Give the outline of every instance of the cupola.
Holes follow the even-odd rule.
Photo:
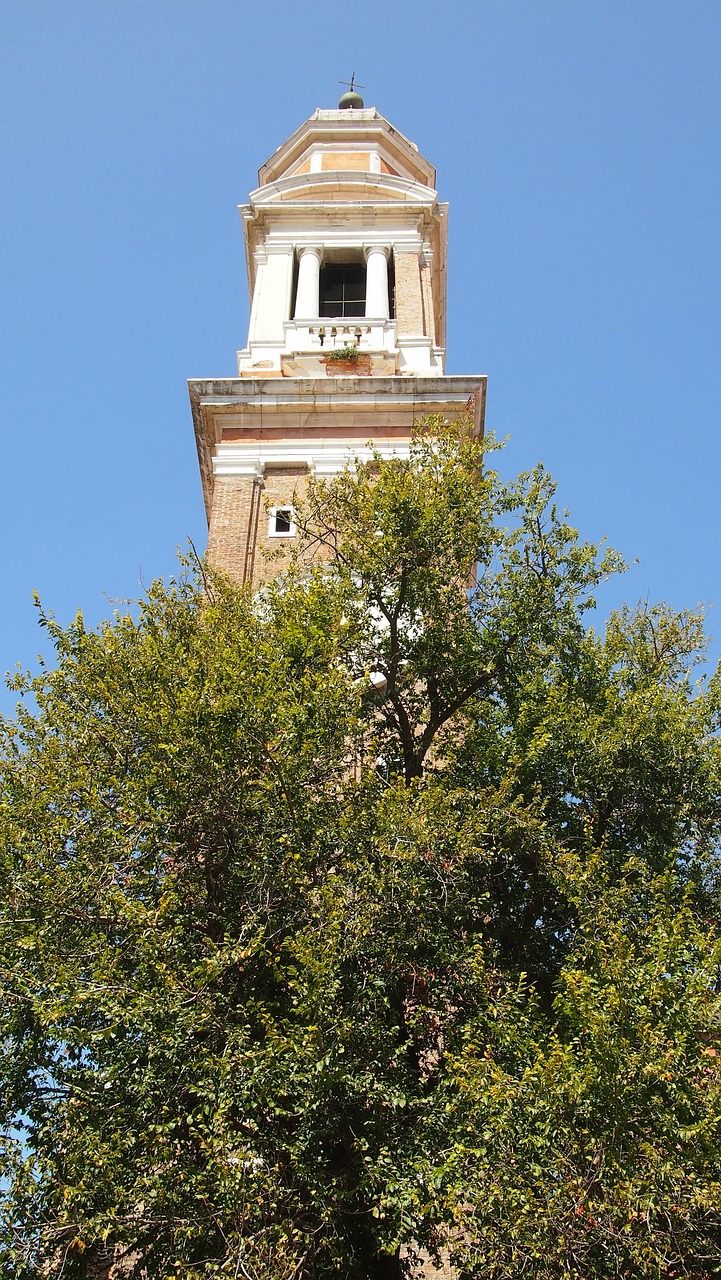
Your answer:
[[[369,359],[373,374],[443,374],[445,337],[447,206],[437,200],[434,168],[420,154],[417,147],[350,89],[335,110],[317,110],[259,170],[259,185],[242,208],[251,304],[248,346],[238,354],[240,376],[318,376],[330,351],[352,346]]]

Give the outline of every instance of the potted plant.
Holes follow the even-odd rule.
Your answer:
[[[330,351],[325,356],[326,374],[330,376],[339,375],[357,375],[362,376],[371,374],[371,358],[369,353],[361,353],[355,344],[350,343]]]

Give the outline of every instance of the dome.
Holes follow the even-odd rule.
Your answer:
[[[364,109],[364,102],[360,95],[353,90],[343,93],[338,104],[339,109]]]

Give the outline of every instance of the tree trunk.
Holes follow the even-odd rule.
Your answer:
[[[368,1280],[401,1280],[402,1275],[399,1252],[397,1252],[393,1255],[383,1254],[378,1256],[374,1261],[368,1274]]]

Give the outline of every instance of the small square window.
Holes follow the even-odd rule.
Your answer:
[[[269,513],[269,528],[268,533],[269,537],[292,537],[296,535],[295,513],[292,506],[272,507]]]

